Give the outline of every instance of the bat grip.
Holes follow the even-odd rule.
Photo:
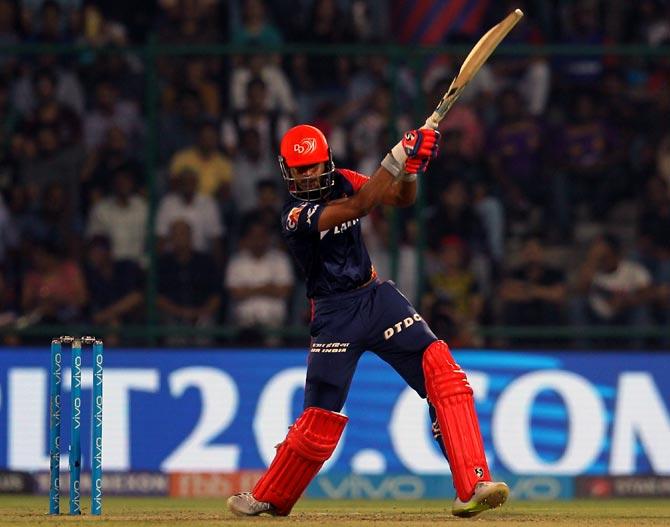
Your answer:
[[[425,122],[424,127],[429,128],[435,130],[438,128],[440,122],[439,115],[438,115],[434,112],[431,116],[427,118]]]

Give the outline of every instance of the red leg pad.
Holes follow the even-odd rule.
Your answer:
[[[439,340],[434,342],[425,350],[422,363],[425,379],[428,398],[435,408],[445,448],[448,455],[454,483],[458,497],[463,501],[470,500],[477,482],[491,480],[474,404],[473,392],[463,371],[453,358],[447,344],[443,341]]]
[[[310,482],[316,475],[326,460],[330,458],[338,443],[348,419],[342,414],[314,407],[310,407],[305,410],[290,429],[286,438],[279,446],[275,457],[267,471],[258,482],[251,493],[256,500],[272,503],[278,515],[288,515]]]

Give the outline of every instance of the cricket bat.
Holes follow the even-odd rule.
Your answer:
[[[503,39],[524,15],[520,9],[516,9],[504,19],[489,30],[476,44],[465,59],[458,73],[432,114],[425,122],[425,127],[436,129],[446,114],[460,95],[463,90]]]

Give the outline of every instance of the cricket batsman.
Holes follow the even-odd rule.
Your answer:
[[[306,276],[307,293],[312,305],[311,340],[306,378],[303,412],[291,427],[269,468],[251,491],[230,496],[227,504],[233,513],[243,516],[266,514],[286,516],[336,447],[349,418],[341,413],[359,358],[365,350],[371,350],[396,370],[421,397],[427,399],[435,437],[451,468],[456,494],[452,509],[454,516],[469,517],[503,504],[510,493],[506,483],[491,481],[473,398],[473,391],[464,372],[455,361],[447,344],[437,338],[411,304],[392,282],[377,276],[362,238],[360,220],[378,205],[409,206],[415,201],[418,180],[437,153],[439,133],[429,128],[408,131],[386,156],[371,178],[351,170],[336,168],[325,136],[315,127],[303,124],[288,130],[281,141],[279,164],[290,195],[281,216],[283,234],[294,257]]]

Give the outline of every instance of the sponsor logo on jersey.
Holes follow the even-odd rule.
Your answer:
[[[292,231],[296,230],[301,212],[306,206],[306,204],[303,204],[292,208],[289,212],[287,216],[286,223],[286,228]]]
[[[316,140],[313,138],[304,138],[300,142],[293,145],[293,151],[301,155],[307,155],[313,153],[316,149]]]
[[[387,340],[397,334],[413,325],[415,322],[419,322],[423,320],[419,314],[415,313],[410,317],[407,317],[388,328],[384,332],[384,339]]]
[[[334,234],[340,234],[344,232],[350,228],[356,225],[360,222],[360,219],[356,219],[347,221],[338,226],[334,226]]]
[[[349,342],[332,342],[328,343],[313,343],[310,349],[310,353],[344,353],[347,351],[350,344]]]

